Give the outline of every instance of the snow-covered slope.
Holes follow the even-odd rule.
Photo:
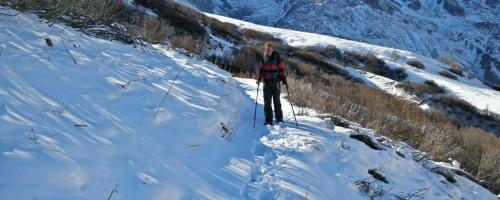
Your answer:
[[[407,51],[384,47],[323,35],[314,33],[302,32],[259,25],[235,19],[217,15],[207,14],[207,15],[218,19],[224,22],[232,23],[242,28],[247,28],[269,33],[282,40],[291,46],[302,47],[315,46],[324,47],[329,45],[333,45],[342,51],[353,52],[364,54],[372,54],[386,61],[389,66],[393,68],[401,68],[405,69],[409,76],[406,80],[413,82],[417,82],[422,83],[426,80],[433,80],[440,86],[444,87],[450,94],[462,99],[466,101],[480,109],[487,109],[492,112],[500,114],[500,92],[494,90],[485,85],[476,78],[470,79],[463,77],[458,77],[458,80],[449,79],[438,74],[439,72],[450,67],[445,64],[433,59]],[[363,76],[364,79],[381,88],[387,90],[391,93],[398,93],[393,91],[396,82],[392,80],[368,73],[361,74],[352,74],[356,76]],[[408,60],[417,59],[426,66],[425,70],[419,69],[406,64]],[[348,71],[354,72],[353,69]],[[385,86],[392,85],[389,87]]]
[[[499,1],[483,0],[440,0],[436,1],[406,0],[325,0],[318,1],[304,0],[261,0],[257,1],[227,0],[222,1],[218,0],[207,1],[193,0],[183,0],[183,2],[206,12],[227,16],[265,25],[324,34],[390,47],[411,51],[433,58],[454,58],[464,65],[479,73],[480,77],[491,83],[500,84],[500,20],[500,6]]]
[[[368,169],[375,169],[386,176],[388,183],[376,181],[372,185],[389,191],[381,197],[390,200],[396,195],[415,192],[429,199],[497,199],[490,192],[465,178],[457,176],[457,183],[449,183],[441,176],[431,172],[412,159],[414,150],[407,145],[387,140],[382,144],[377,143],[384,150],[374,150],[359,141],[349,138],[350,134],[365,134],[373,138],[375,133],[355,125],[351,128],[336,127],[314,116],[298,116],[299,128],[293,126],[289,103],[283,99],[286,124],[273,127],[262,127],[262,99],[259,97],[257,127],[253,128],[253,109],[256,90],[254,80],[232,78],[228,73],[207,62],[192,58],[160,46],[136,46],[90,37],[58,23],[50,27],[32,15],[21,14],[14,17],[0,15],[0,44],[2,48],[0,62],[0,199],[255,199],[366,199],[354,182],[369,179]],[[156,118],[154,112],[177,75],[177,79]],[[231,140],[220,135],[224,133],[221,123],[233,134]],[[53,48],[46,45],[46,37],[54,43]]]
[[[0,39],[3,50],[0,61],[0,199],[106,199],[116,184],[118,192],[113,199],[181,199],[202,198],[221,199],[236,196],[247,177],[231,166],[240,157],[250,157],[251,144],[256,138],[255,134],[238,134],[231,144],[220,138],[220,123],[228,121],[233,113],[250,106],[250,100],[242,95],[235,80],[229,74],[206,62],[187,57],[175,51],[128,45],[90,37],[64,26],[56,24],[50,28],[35,17],[22,14],[16,17],[0,16]],[[155,111],[178,71],[184,68],[155,120]],[[62,43],[62,39],[78,63],[74,64]],[[46,47],[45,38],[51,38],[55,47]],[[244,124],[243,129],[249,129],[249,124]]]

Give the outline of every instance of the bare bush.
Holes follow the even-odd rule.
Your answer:
[[[195,38],[200,38],[205,37],[207,33],[204,26],[198,21],[202,20],[205,16],[204,15],[191,8],[178,3],[173,0],[133,0],[137,4],[143,6],[152,10],[159,15],[159,17],[167,21],[172,26],[176,28],[177,35],[183,35],[188,34]]]
[[[162,43],[166,41],[168,34],[174,33],[174,27],[170,26],[166,21],[160,18],[148,16],[137,16],[134,20],[131,25],[128,29],[129,33],[139,39],[151,43]]]
[[[456,60],[454,59],[445,58],[441,61],[444,63],[445,63],[450,66],[449,72],[450,71],[455,74],[463,77],[464,76],[463,71],[464,73],[464,68],[458,64]]]
[[[277,42],[281,42],[281,39],[278,39],[276,38],[272,35],[271,34],[258,31],[252,29],[244,28],[243,29],[239,31],[242,37],[246,40],[258,40],[264,42],[274,41]]]
[[[293,57],[300,59],[304,62],[312,64],[317,66],[323,71],[329,74],[334,74],[342,76],[346,78],[350,78],[350,73],[333,63],[329,62],[327,58],[326,58],[322,55],[321,54],[310,51],[308,51],[304,49],[293,49],[292,52]]]
[[[398,200],[409,200],[424,199],[425,195],[429,190],[429,188],[421,188],[414,191],[409,192],[405,192],[393,195]]]
[[[223,22],[222,22],[217,19],[206,16],[203,16],[202,19],[204,24],[208,25],[209,28],[210,26],[211,31],[217,35],[223,36],[231,40],[236,41],[243,41],[243,38],[239,31],[237,26],[231,23]]]
[[[389,191],[385,190],[381,185],[377,185],[376,182],[376,180],[369,179],[365,179],[363,180],[359,180],[355,181],[355,185],[359,187],[360,192],[366,195],[367,195],[370,200],[374,200],[379,198],[389,193]]]
[[[294,57],[292,58],[287,59],[287,63],[290,69],[295,69],[295,71],[301,75],[318,75],[321,73],[317,67],[313,65],[306,63],[299,59]]]
[[[152,43],[163,43],[169,33],[174,32],[174,27],[170,26],[171,21],[156,17],[148,16],[139,7],[133,8],[127,7],[122,0],[69,0],[65,1],[53,0],[21,0],[17,1],[8,1],[11,7],[27,12],[32,12],[49,21],[50,25],[60,21],[91,35],[115,39],[123,41],[127,43],[133,43],[136,39]]]
[[[349,136],[349,137],[364,143],[371,148],[375,150],[383,150],[379,145],[379,144],[374,141],[371,137],[363,134],[353,134]]]
[[[14,1],[4,1],[2,5],[9,3],[12,8],[25,12],[32,11],[44,18],[53,21],[61,20],[65,17],[65,21],[76,27],[84,27],[98,23],[101,23],[109,25],[114,22],[121,21],[122,19],[127,17],[128,9],[121,0],[68,0],[64,1],[54,0],[18,0]]]
[[[229,70],[233,72],[257,72],[260,58],[262,57],[262,52],[257,49],[251,46],[245,46],[235,53],[233,57],[230,60]]]
[[[454,108],[458,108],[471,113],[478,113],[478,112],[477,108],[466,101],[453,96],[445,95],[438,95],[438,97],[448,105],[448,107]]]
[[[364,69],[375,74],[396,80],[398,81],[403,80],[408,76],[403,68],[400,68],[392,69],[386,65],[386,64],[383,60],[378,58],[372,54],[369,54],[359,59],[361,60],[360,61],[364,63]],[[356,56],[353,58],[357,58]]]
[[[205,50],[206,42],[205,38],[204,37],[198,38],[188,34],[184,34],[186,35],[175,35],[171,37],[171,43],[174,47],[184,49],[188,51],[189,52],[199,55]]]
[[[411,60],[407,62],[407,64],[416,68],[423,69],[425,69],[425,65],[423,64],[418,60]]]
[[[447,70],[443,70],[439,72],[439,74],[446,77],[451,79],[458,80],[458,77],[455,75],[451,73],[449,73],[451,72]]]
[[[396,86],[406,91],[421,97],[427,95],[442,94],[446,91],[444,89],[440,87],[433,81],[425,80],[424,84],[418,83],[401,83]]]
[[[425,80],[424,83],[429,86],[432,87],[436,94],[437,93],[445,93],[445,90],[441,87],[436,84],[433,80]]]
[[[340,58],[342,53],[336,46],[332,45],[327,45],[329,46],[321,47],[315,46],[309,47],[305,47],[304,50],[310,52],[317,53],[327,58],[331,58],[338,59]]]

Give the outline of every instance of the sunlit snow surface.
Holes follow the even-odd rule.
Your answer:
[[[315,111],[310,111],[308,116],[297,116],[300,128],[294,127],[290,104],[283,98],[283,106],[286,122],[283,126],[264,127],[262,101],[260,96],[257,111],[257,127],[253,129],[253,116],[256,85],[253,80],[232,78],[230,74],[209,63],[160,46],[150,47],[136,46],[90,37],[58,23],[50,27],[32,15],[21,14],[14,17],[0,16],[0,44],[3,48],[0,59],[0,199],[107,199],[115,187],[119,193],[113,193],[112,199],[351,199],[367,199],[353,182],[370,177],[366,170],[376,168],[386,175],[389,183],[376,183],[386,189],[392,189],[385,199],[393,199],[392,195],[429,187],[425,195],[427,199],[497,199],[492,193],[460,176],[456,184],[447,183],[443,177],[430,172],[409,157],[415,151],[403,143],[389,142],[382,151],[372,150],[363,143],[350,139],[348,134],[359,133],[373,136],[373,132],[354,125],[355,129],[336,127],[315,116]],[[221,138],[221,123],[232,121],[234,115],[238,122],[231,142]],[[157,108],[177,73],[184,68],[155,119],[155,113]],[[45,43],[46,37],[52,40],[54,47],[48,47]],[[401,158],[395,152],[397,148],[409,158]]]

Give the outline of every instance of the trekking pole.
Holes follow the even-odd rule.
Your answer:
[[[286,85],[286,88],[288,95],[292,110],[292,112],[294,116],[295,122],[298,129],[299,127],[299,126],[297,122],[295,113],[293,108],[293,104],[291,100],[291,96],[288,88],[288,85]]]
[[[254,122],[253,126],[255,129],[256,118],[257,104],[259,89],[260,87],[260,83],[258,83],[257,92],[256,100],[255,102],[254,117]]]

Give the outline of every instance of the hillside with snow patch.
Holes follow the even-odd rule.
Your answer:
[[[486,109],[495,113],[500,114],[500,96],[500,92],[496,91],[485,85],[476,78],[470,79],[463,77],[458,77],[458,81],[440,75],[439,72],[450,67],[449,66],[434,59],[410,52],[401,50],[373,45],[339,38],[318,34],[271,27],[259,25],[235,19],[217,15],[205,13],[207,15],[218,19],[222,21],[234,24],[241,28],[246,28],[268,33],[282,40],[290,46],[299,47],[325,47],[329,45],[333,45],[341,51],[358,53],[363,55],[372,54],[382,59],[392,68],[403,68],[408,75],[407,81],[422,83],[426,80],[432,80],[445,89],[450,94],[464,100],[482,110]],[[394,94],[405,94],[399,89],[395,88],[396,81],[367,72],[360,72],[354,69],[348,68],[352,75],[362,78],[370,84]],[[414,59],[418,60],[426,66],[425,70],[413,67],[407,64],[408,61]]]
[[[308,116],[298,116],[299,127],[294,126],[289,102],[283,98],[285,125],[263,127],[262,98],[258,100],[257,127],[253,128],[253,110],[256,87],[254,80],[232,78],[230,74],[205,61],[188,56],[164,46],[130,45],[89,36],[57,23],[51,27],[33,15],[21,14],[16,16],[0,16],[0,43],[2,50],[0,59],[0,199],[213,199],[366,199],[380,188],[385,191],[380,198],[389,199],[415,193],[427,199],[496,199],[495,195],[465,177],[454,175],[456,182],[452,183],[430,169],[440,169],[450,173],[460,167],[429,161],[424,164],[413,157],[419,153],[407,145],[377,136],[371,131],[352,123],[347,127],[336,126],[318,117],[312,110]],[[363,135],[371,140],[379,149],[374,149],[352,137],[356,135]],[[376,180],[368,172],[373,169],[386,178],[385,182]],[[360,183],[366,179],[371,185],[365,194],[360,191]],[[170,91],[157,115],[156,111],[166,92]],[[52,41],[53,47],[47,46],[45,39]]]
[[[481,79],[490,84],[500,84],[500,23],[499,19],[500,11],[500,4],[498,0],[439,0],[435,1],[417,0],[323,0],[319,1],[303,0],[255,0],[251,1],[237,0],[177,0],[203,11],[264,25],[307,32],[311,32],[344,38],[382,46],[406,50],[437,59],[450,58],[456,59],[461,64],[477,74]]]

